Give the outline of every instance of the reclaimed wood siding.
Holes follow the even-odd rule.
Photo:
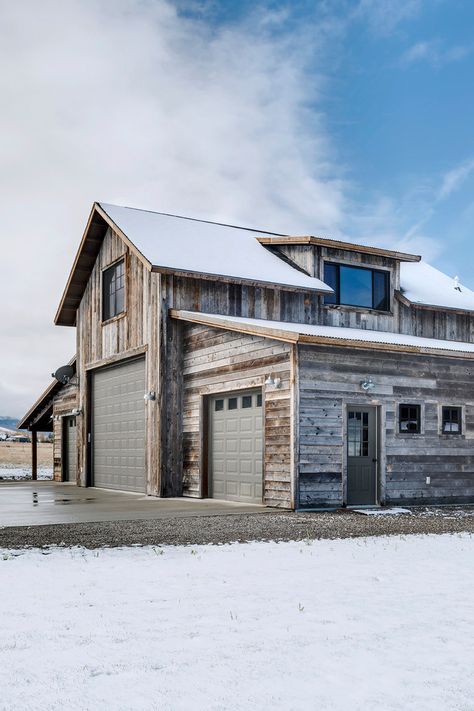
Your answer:
[[[78,406],[78,387],[72,384],[69,384],[61,388],[60,392],[54,397],[53,404],[53,432],[54,436],[53,443],[53,479],[56,481],[62,481],[62,454],[63,416],[69,413]],[[61,419],[55,419],[58,415]]]
[[[299,346],[299,502],[302,507],[338,507],[345,503],[345,408],[349,405],[378,405],[381,420],[380,483],[380,498],[382,503],[401,504],[473,503],[474,497],[474,362],[456,358],[427,356],[414,354],[394,354],[326,347]],[[420,404],[422,409],[422,433],[418,435],[403,435],[398,432],[398,407],[400,403]],[[440,435],[442,405],[462,406],[464,414],[463,435]],[[360,383],[369,374],[377,385],[369,397],[361,392]],[[426,483],[426,476],[431,477],[431,484]]]
[[[183,337],[183,470],[183,495],[197,497],[203,496],[201,467],[204,444],[203,419],[204,397],[209,395],[253,388],[262,388],[264,421],[264,503],[270,506],[291,508],[293,504],[292,452],[293,440],[291,410],[292,406],[293,388],[291,361],[291,346],[282,342],[194,325],[185,325]],[[265,388],[264,381],[269,372],[282,379],[282,388]]]
[[[162,282],[160,275],[149,270],[110,228],[104,239],[77,313],[77,371],[80,385],[79,392],[79,405],[84,413],[77,420],[77,430],[79,455],[78,470],[80,484],[86,485],[87,438],[88,395],[89,371],[94,367],[121,360],[140,352],[145,352],[147,390],[160,393],[160,358],[159,347],[162,300],[161,296]],[[102,270],[122,257],[126,260],[126,279],[125,313],[102,324]],[[160,409],[157,401],[147,403],[145,420],[146,442],[147,493],[157,496],[160,492],[160,463],[161,451],[159,446],[160,436]]]

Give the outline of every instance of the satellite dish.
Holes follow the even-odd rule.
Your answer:
[[[74,368],[68,364],[57,369],[51,376],[64,385],[66,385],[71,380],[74,375]]]

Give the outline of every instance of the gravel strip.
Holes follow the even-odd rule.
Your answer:
[[[0,548],[46,547],[55,545],[70,546],[76,545],[91,549],[107,546],[112,547],[134,545],[146,545],[221,544],[233,542],[332,539],[388,535],[437,534],[469,532],[474,534],[474,507],[412,508],[411,513],[393,516],[367,516],[345,510],[321,513],[303,512],[281,512],[183,517],[152,520],[65,524],[24,527],[9,527],[0,530]]]

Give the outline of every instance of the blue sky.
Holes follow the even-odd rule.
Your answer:
[[[348,238],[382,240],[389,225],[391,238],[412,236],[437,266],[459,274],[464,282],[474,286],[469,259],[474,251],[474,3],[452,0],[410,1],[370,0],[366,2],[275,2],[258,4],[258,13],[280,14],[285,20],[274,25],[275,38],[292,35],[295,43],[307,41],[310,26],[316,48],[306,67],[308,84],[313,74],[325,83],[312,109],[324,122],[324,128],[331,142],[332,156],[348,184],[347,193],[355,215],[364,216],[364,220],[346,218],[344,226]],[[243,0],[239,2],[215,2],[198,6],[184,2],[181,11],[198,16],[219,31],[224,27],[238,26],[256,14],[256,3]]]

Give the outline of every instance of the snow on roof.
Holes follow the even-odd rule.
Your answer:
[[[228,277],[260,283],[267,283],[327,293],[332,293],[332,289],[319,279],[311,277],[292,267],[273,254],[258,242],[257,237],[268,233],[189,218],[131,208],[99,203],[101,208],[153,266],[180,271]]]
[[[312,325],[290,322],[282,322],[231,316],[210,314],[188,311],[174,311],[170,314],[178,319],[211,325],[228,329],[250,331],[254,329],[269,337],[275,336],[283,340],[295,341],[300,340],[300,336],[313,337],[315,341],[328,339],[343,340],[350,342],[362,342],[368,344],[379,344],[398,347],[405,347],[411,350],[421,350],[450,351],[464,353],[474,353],[474,343],[469,343],[421,337],[397,333],[342,327],[336,327],[320,325]],[[267,334],[262,333],[267,330]]]
[[[400,264],[401,272],[401,291],[404,297],[414,304],[464,310],[474,310],[474,292],[461,284],[457,290],[455,280],[423,261],[416,263],[404,263]]]

